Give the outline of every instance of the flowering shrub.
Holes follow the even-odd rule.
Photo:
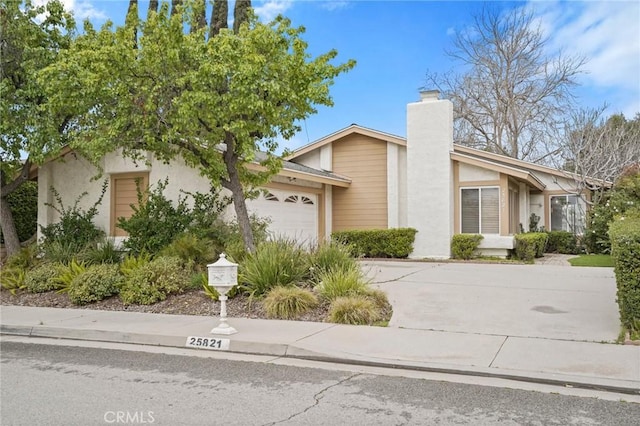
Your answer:
[[[584,243],[588,251],[594,253],[609,253],[611,249],[611,245],[609,233],[609,226],[615,217],[623,214],[629,209],[640,206],[640,171],[636,173],[621,177],[612,190],[600,197],[596,202],[589,212],[587,220],[588,225],[584,237]]]

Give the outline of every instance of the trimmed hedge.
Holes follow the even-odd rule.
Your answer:
[[[354,255],[368,257],[393,258],[406,258],[413,250],[413,245],[417,231],[412,228],[397,228],[393,229],[363,230],[340,231],[332,233],[333,240],[352,247]]]
[[[580,253],[577,237],[573,233],[566,231],[551,231],[547,233],[548,235],[548,239],[545,251],[547,253],[576,254]]]
[[[515,256],[519,259],[525,261],[532,261],[536,258],[543,256],[548,237],[546,233],[523,233],[515,235]]]
[[[479,246],[481,241],[484,237],[479,234],[457,234],[452,237],[451,246],[451,251],[453,259],[461,259],[468,260],[472,258]]]
[[[640,329],[636,329],[640,323],[640,209],[635,209],[631,211],[627,211],[625,215],[617,218],[612,222],[609,229],[617,286],[617,297],[622,325],[628,329],[640,333]]]

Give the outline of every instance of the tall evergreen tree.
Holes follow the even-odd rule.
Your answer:
[[[228,0],[215,0],[213,4],[213,8],[210,26],[210,30],[209,37],[214,37],[219,33],[222,28],[228,28],[227,18],[228,14]]]
[[[181,5],[182,4],[182,0],[171,0],[171,10],[170,12],[171,16],[175,15],[177,12],[177,7]]]
[[[236,34],[238,32],[242,23],[247,22],[249,9],[251,9],[251,0],[236,0],[234,10],[234,20],[233,29]]]
[[[195,0],[193,7],[194,7],[193,14],[193,20],[191,28],[191,32],[195,32],[195,31],[205,27],[207,23],[206,22],[206,4],[205,0]]]
[[[150,0],[148,10],[148,16],[151,11],[158,13],[157,12],[158,10],[158,0]]]
[[[133,19],[135,23],[137,21],[138,11],[137,13],[138,7],[138,0],[130,0],[127,12],[126,19],[128,20]],[[134,28],[133,33],[133,44],[134,48],[137,48],[137,29]]]

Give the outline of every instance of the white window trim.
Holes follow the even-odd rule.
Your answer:
[[[551,194],[548,199],[549,201],[548,227],[548,231],[552,231],[553,198],[558,197],[563,197],[568,201],[568,197],[575,196],[576,198],[576,204],[583,213],[582,222],[582,230],[585,230],[587,225],[586,221],[587,205],[579,194],[571,193],[566,193],[562,194]],[[578,233],[574,231],[570,230],[565,230],[563,229],[559,231],[564,231],[573,233],[576,235],[583,235],[583,233]]]
[[[501,217],[501,195],[500,186],[465,186],[459,188],[459,215],[460,233],[462,234],[463,223],[462,222],[463,211],[462,200],[462,190],[475,189],[479,190],[479,230],[482,231],[482,217],[481,213],[482,209],[482,198],[480,194],[482,189],[498,189],[498,233],[487,233],[479,232],[479,234],[484,235],[500,235],[500,226],[502,218]]]

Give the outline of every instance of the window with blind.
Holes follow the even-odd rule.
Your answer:
[[[499,234],[499,188],[487,187],[481,188],[465,188],[461,189],[461,233],[467,233],[494,234]]]

